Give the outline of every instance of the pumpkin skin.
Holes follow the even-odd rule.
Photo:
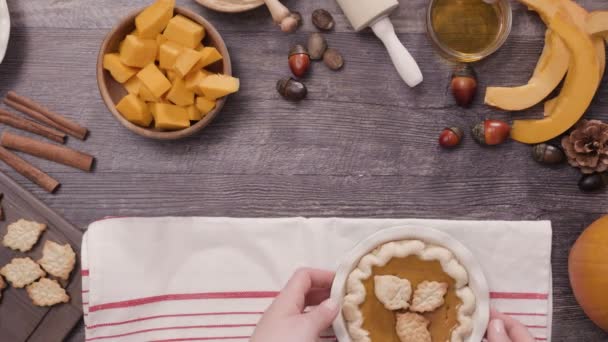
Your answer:
[[[581,235],[577,240],[570,252],[568,263],[570,282],[576,299],[581,306],[588,317],[603,330],[608,332],[608,216],[604,216],[590,225]]]

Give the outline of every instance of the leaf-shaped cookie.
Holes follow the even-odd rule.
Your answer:
[[[431,335],[428,329],[429,321],[421,315],[410,312],[405,313],[397,313],[396,326],[396,332],[401,342],[432,342]]]
[[[406,309],[408,308],[412,290],[410,282],[406,279],[404,279],[390,275],[382,275],[380,276],[374,276],[374,291],[377,298],[388,310],[393,310]]]
[[[426,312],[433,311],[443,305],[444,301],[444,297],[447,291],[448,285],[447,283],[432,281],[422,281],[417,287],[414,293],[412,303],[410,310],[417,312]]]

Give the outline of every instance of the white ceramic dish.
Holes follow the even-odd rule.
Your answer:
[[[7,5],[6,0],[0,0],[0,62],[1,64],[7,51],[9,37],[10,33],[10,20],[9,13]]]
[[[445,247],[452,252],[459,261],[466,269],[469,275],[469,284],[476,297],[476,308],[473,318],[474,325],[472,334],[467,338],[465,342],[477,342],[481,341],[486,331],[489,320],[490,307],[489,290],[485,276],[480,265],[472,254],[465,246],[448,234],[434,229],[411,226],[402,226],[382,230],[372,235],[355,246],[343,260],[338,269],[331,290],[331,297],[341,303],[344,297],[346,280],[351,271],[355,268],[361,258],[378,246],[391,241],[415,239]],[[333,324],[333,329],[339,342],[352,342],[341,311]]]
[[[195,0],[200,4],[210,9],[221,12],[232,13],[237,13],[251,10],[256,8],[264,4],[264,0]]]

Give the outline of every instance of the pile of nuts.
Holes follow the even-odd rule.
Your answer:
[[[307,94],[307,89],[304,83],[298,80],[304,76],[310,67],[311,60],[323,60],[324,64],[332,70],[340,70],[344,64],[344,60],[341,54],[335,48],[329,48],[325,38],[322,33],[314,32],[309,36],[306,48],[299,44],[292,46],[289,52],[288,60],[289,66],[293,74],[297,79],[292,78],[292,77],[281,79],[277,81],[276,88],[279,94],[285,98],[292,101],[299,101],[305,98]],[[330,13],[323,9],[316,9],[312,15],[312,23],[320,30],[325,31],[329,31],[333,29],[335,25],[334,19]]]

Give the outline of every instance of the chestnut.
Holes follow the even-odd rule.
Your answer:
[[[464,107],[469,106],[473,100],[477,90],[477,78],[474,69],[468,64],[462,64],[456,68],[452,76],[450,85],[451,91],[458,105]]]
[[[559,164],[565,160],[565,155],[563,151],[558,147],[550,144],[542,143],[535,145],[532,149],[532,153],[533,159],[542,164]]]
[[[591,174],[587,174],[582,176],[578,183],[579,189],[584,192],[591,192],[599,190],[605,187],[608,183],[608,174],[604,173],[602,174],[596,173]]]
[[[315,9],[312,14],[312,24],[319,29],[324,31],[328,31],[334,28],[335,24],[333,17],[327,10],[323,9]]]
[[[324,53],[323,56],[323,61],[326,66],[332,70],[336,71],[342,68],[344,64],[344,60],[342,56],[339,52],[339,51],[333,48],[327,48]]]
[[[504,121],[492,119],[487,119],[482,122],[476,125],[472,129],[472,134],[475,140],[479,143],[483,145],[497,145],[502,143],[506,141],[509,136],[510,132],[510,125]]]
[[[296,80],[292,78],[287,78],[277,81],[276,88],[279,94],[280,94],[285,98],[292,101],[299,101],[305,98],[307,94],[307,88],[303,83]]]
[[[297,77],[303,77],[306,72],[310,66],[310,56],[308,52],[304,46],[298,44],[292,47],[289,52],[289,59],[288,57],[289,66],[293,74]]]
[[[314,31],[309,37],[307,44],[308,51],[312,60],[318,60],[322,59],[325,52],[328,46],[327,42],[324,36],[320,33]]]
[[[449,127],[444,129],[441,133],[439,137],[439,146],[446,148],[453,148],[457,146],[461,143],[464,134],[463,130],[457,127]]]

